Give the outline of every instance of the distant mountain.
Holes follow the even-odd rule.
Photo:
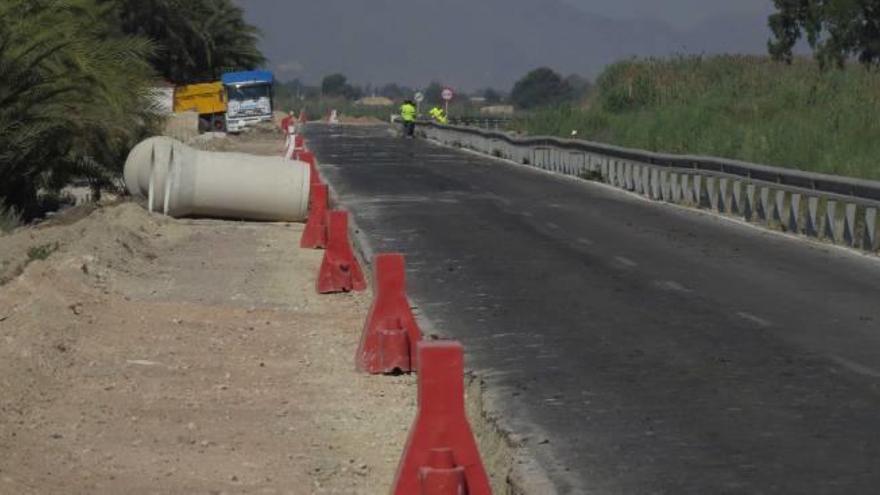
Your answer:
[[[593,77],[608,63],[633,55],[647,56],[686,52],[694,53],[728,51],[763,52],[767,37],[764,19],[713,19],[689,32],[677,31],[662,23],[613,20],[588,14],[559,0],[347,0],[241,0],[250,21],[264,29],[264,49],[281,79],[301,78],[315,83],[328,73],[342,72],[355,82],[378,84],[396,82],[417,86],[436,80],[467,89],[491,86],[508,88],[529,69],[546,65],[566,74],[574,72]]]

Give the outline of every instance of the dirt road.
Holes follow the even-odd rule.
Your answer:
[[[169,219],[150,216],[139,206],[129,203],[99,209],[81,221],[0,236],[0,261],[7,283],[0,288],[0,493],[9,494],[238,494],[374,494],[387,492],[415,409],[415,378],[367,377],[353,371],[353,355],[370,299],[369,294],[326,296],[315,295],[314,280],[322,253],[297,248],[301,226]]]

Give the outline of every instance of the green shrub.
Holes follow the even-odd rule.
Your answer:
[[[45,260],[59,248],[59,243],[54,243],[52,244],[45,244],[29,248],[28,253],[28,262],[39,260]]]
[[[597,80],[597,90],[587,108],[561,107],[534,112],[514,123],[515,129],[529,133],[569,136],[574,129],[581,138],[624,146],[673,153],[710,155],[828,173],[880,179],[880,73],[853,64],[844,70],[822,71],[814,61],[800,59],[789,65],[774,62],[765,57],[728,55],[711,57],[676,57],[665,59],[634,59],[611,65]]]

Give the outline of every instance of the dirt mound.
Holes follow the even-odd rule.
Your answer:
[[[165,228],[162,234],[158,234],[160,228],[170,226],[163,217],[148,215],[138,204],[125,203],[117,206],[96,208],[85,218],[76,222],[77,212],[70,212],[74,223],[69,223],[61,218],[40,226],[19,229],[10,234],[0,237],[0,285],[9,281],[23,272],[25,267],[34,262],[45,260],[50,257],[77,258],[88,257],[91,265],[97,263],[107,267],[115,267],[125,270],[136,269],[155,257],[149,241],[158,236],[174,234],[175,228]]]
[[[370,300],[370,294],[319,296],[313,287],[322,252],[296,249],[302,225],[167,219],[147,214],[139,205],[129,203],[96,209],[78,221],[59,218],[50,225],[22,230],[0,238],[0,254],[21,272],[0,289],[0,492],[20,495],[54,493],[160,493],[373,494],[387,491],[415,409],[414,379],[410,377],[369,377],[355,372],[352,360]]]

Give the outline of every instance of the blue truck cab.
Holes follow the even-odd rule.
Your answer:
[[[245,128],[256,123],[273,120],[273,95],[274,77],[272,72],[259,70],[255,71],[234,72],[225,74],[220,78],[225,89],[227,100],[226,127],[228,132],[235,133],[241,132]]]

